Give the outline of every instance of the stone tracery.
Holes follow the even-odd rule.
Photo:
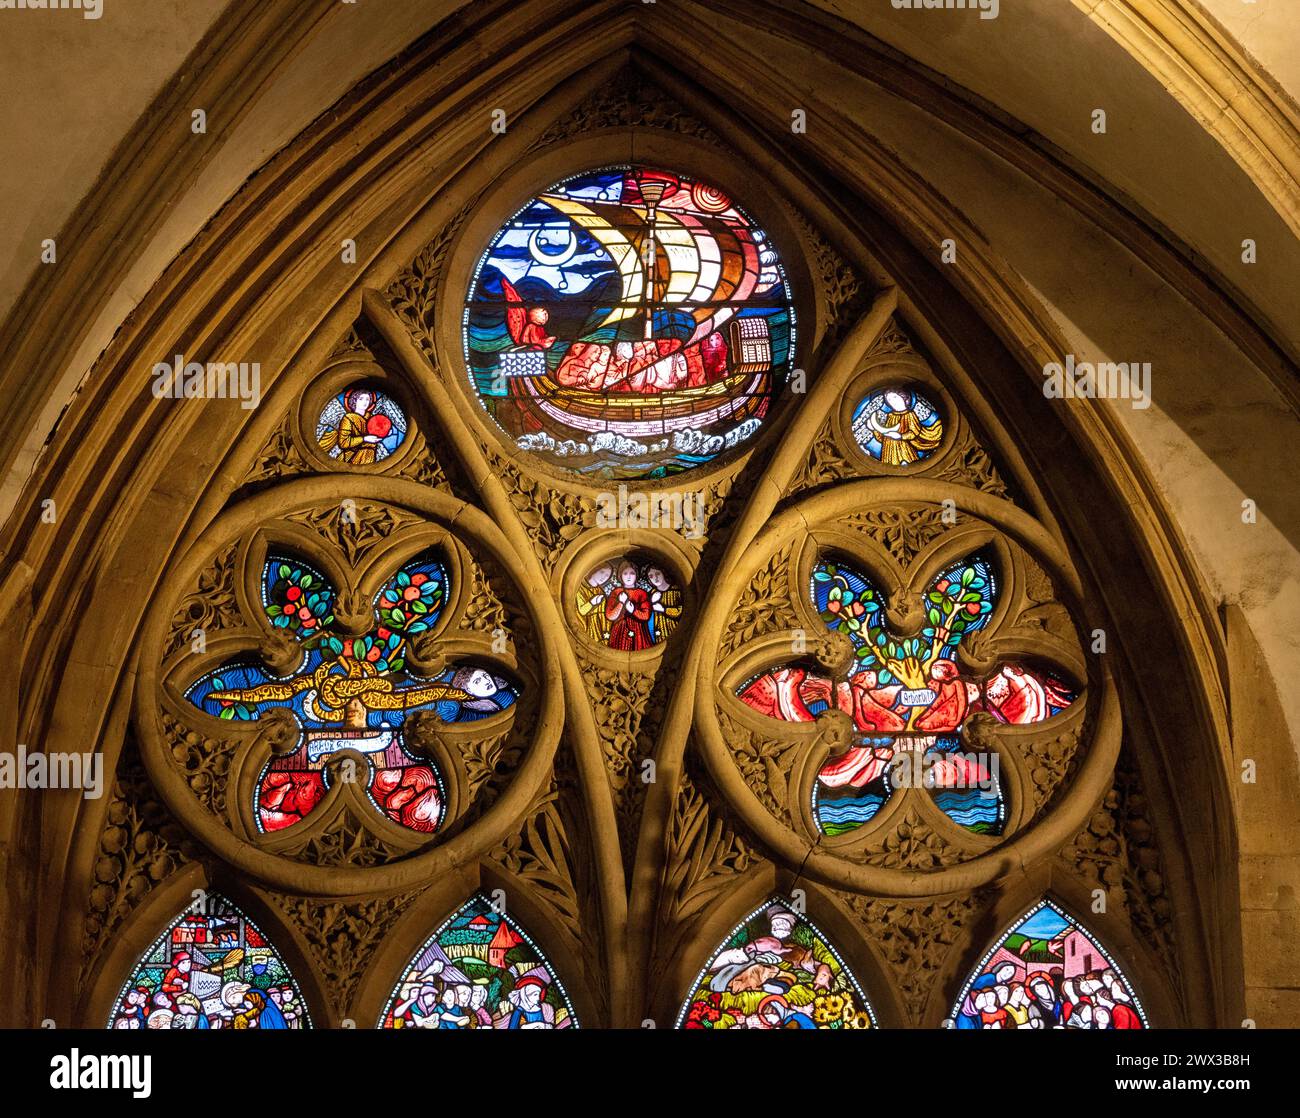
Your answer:
[[[683,634],[708,651],[698,663],[682,639],[643,663],[560,651],[574,623],[558,590],[595,519],[595,494],[494,447],[476,428],[444,413],[456,403],[454,361],[439,344],[440,323],[432,295],[457,237],[454,222],[421,257],[434,273],[395,286],[392,320],[366,312],[361,332],[410,327],[411,350],[435,358],[418,367],[409,352],[381,352],[375,361],[386,378],[445,377],[443,392],[411,410],[412,427],[381,481],[328,474],[306,435],[311,423],[291,410],[256,459],[255,486],[225,514],[231,533],[214,526],[165,591],[152,637],[164,694],[173,664],[189,658],[195,629],[226,656],[257,611],[250,607],[272,511],[305,554],[328,568],[357,637],[368,594],[414,552],[406,540],[436,540],[458,558],[456,654],[496,658],[495,633],[507,633],[506,670],[530,674],[531,716],[489,736],[428,720],[413,720],[411,738],[445,764],[450,784],[445,821],[431,845],[364,815],[361,802],[340,794],[334,811],[291,843],[265,842],[248,809],[248,785],[267,758],[293,743],[294,727],[275,717],[231,743],[194,732],[174,698],[155,719],[147,669],[137,713],[151,770],[174,811],[189,795],[216,824],[181,808],[184,824],[205,835],[218,826],[253,842],[258,855],[220,853],[273,886],[308,883],[325,897],[409,892],[439,861],[442,837],[498,866],[550,916],[542,922],[564,957],[588,959],[606,989],[582,995],[606,1007],[617,998],[608,941],[625,872],[638,873],[642,830],[670,818],[672,838],[654,920],[685,955],[703,943],[702,888],[716,904],[749,875],[799,870],[809,847],[821,845],[812,873],[837,891],[841,907],[912,904],[912,918],[937,938],[950,892],[966,895],[992,880],[968,869],[997,844],[962,831],[911,795],[833,854],[809,824],[807,784],[843,729],[832,720],[808,733],[765,734],[715,686],[801,620],[813,632],[802,592],[813,559],[805,547],[783,548],[792,531],[807,530],[868,556],[904,615],[920,571],[963,548],[998,540],[1010,572],[1004,638],[1016,654],[1061,661],[1089,686],[1083,699],[1048,727],[1005,732],[977,722],[970,731],[1004,759],[1011,786],[1007,841],[1058,816],[1049,840],[1026,857],[1046,866],[1056,846],[1089,826],[1085,802],[1112,767],[1119,733],[1106,679],[1084,661],[1068,610],[1078,601],[1078,579],[1057,540],[1002,498],[1011,475],[889,315],[818,323],[824,338],[858,334],[838,378],[822,369],[827,420],[776,446],[776,438],[706,482],[717,518],[701,541],[669,529],[671,541],[709,581],[690,587],[696,601],[732,599],[702,619],[684,615]],[[945,405],[945,441],[910,463],[910,478],[874,469],[850,430],[864,377],[876,383],[901,375],[924,383]],[[778,479],[783,530],[753,532],[773,512],[734,479],[755,467]],[[663,784],[643,781],[639,760],[663,760],[662,736],[676,734],[689,761]],[[901,985],[910,1021],[921,1024],[931,987],[912,971]],[[613,794],[618,825],[596,839],[591,802]],[[491,504],[473,488],[492,473],[504,499],[479,519],[461,502]],[[689,744],[669,700],[679,692],[697,695]],[[586,717],[603,759],[599,769],[575,745]],[[674,970],[653,954],[645,965],[650,988]],[[943,501],[955,494],[963,515],[958,529],[942,521]],[[431,672],[440,663],[430,642],[412,642]],[[810,655],[829,668],[836,649],[815,642]],[[781,825],[779,835],[750,810],[748,796]],[[489,826],[486,817],[518,781],[507,810]],[[718,765],[718,736],[726,736],[729,770]],[[742,564],[717,553],[737,546],[748,550]],[[917,885],[917,872],[942,874],[940,884]],[[363,921],[348,921],[345,934],[364,939]],[[528,756],[541,759],[527,776],[515,771]],[[1070,789],[1090,757],[1093,761],[1079,792]],[[419,462],[426,484],[405,487]],[[865,952],[877,927],[863,918]],[[511,530],[499,521],[508,508],[519,518]],[[443,422],[460,427],[460,443],[447,437]],[[264,633],[268,653],[286,654]],[[883,947],[881,969],[896,965]],[[956,956],[969,944],[944,944]]]

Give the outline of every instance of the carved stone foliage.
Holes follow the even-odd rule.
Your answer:
[[[594,851],[585,819],[581,786],[569,749],[560,748],[553,778],[526,813],[519,829],[488,856],[528,891],[530,900],[542,906],[569,940],[571,948],[584,962],[590,981],[590,989],[604,1010],[608,997],[606,945],[598,933],[600,907]]]
[[[682,777],[667,828],[664,878],[659,911],[660,923],[656,953],[661,960],[672,958],[680,941],[694,924],[735,885],[738,878],[762,859],[750,841],[731,822],[718,792],[707,774],[692,765]]]
[[[168,657],[194,640],[196,630],[202,633],[205,639],[220,630],[237,626],[241,620],[235,590],[238,549],[234,544],[219,552],[198,575],[192,591],[185,595],[172,620],[163,655]]]
[[[714,132],[669,96],[662,87],[632,67],[627,67],[547,128],[531,147],[535,150],[575,135],[604,129],[638,127],[659,129],[690,137],[720,147],[721,142]]]
[[[700,503],[701,533],[717,546],[725,543],[730,528],[743,509],[743,499],[732,499],[732,492],[737,489],[737,474],[727,474],[705,483],[697,493]]]
[[[495,639],[503,637],[515,648],[517,654],[525,657],[535,641],[535,629],[531,618],[517,589],[502,564],[489,555],[472,555],[467,563],[468,591],[461,620],[461,628]]]
[[[1075,638],[1075,628],[1068,612],[1060,600],[1059,592],[1047,571],[1030,557],[1025,556],[1024,567],[1025,575],[1023,589],[1024,605],[1016,620],[1017,628],[1034,630],[1061,640],[1069,640]]]
[[[255,485],[309,472],[310,467],[298,448],[293,436],[294,415],[290,412],[283,417],[258,455],[242,484],[246,486]]]
[[[406,478],[427,486],[450,491],[452,487],[442,462],[429,444],[424,435],[420,433],[415,436],[415,444],[412,454],[397,472],[398,476]]]
[[[199,846],[162,803],[148,778],[134,743],[129,740],[123,748],[94,862],[93,878],[84,928],[82,962],[83,974],[95,963],[123,921],[145,899],[152,890],[182,866],[198,858]]]
[[[340,1017],[349,1018],[356,989],[377,944],[421,891],[417,889],[396,895],[363,900],[338,901],[282,895],[277,896],[278,905],[305,939]],[[368,1027],[371,1022],[357,1022],[358,1027]]]
[[[954,946],[969,941],[969,928],[983,907],[983,898],[977,893],[952,898],[914,901],[873,899],[854,894],[841,894],[863,924],[871,941],[888,965],[911,1025],[919,1026],[936,978],[943,968]]]
[[[841,448],[840,442],[835,436],[829,420],[814,439],[806,460],[789,486],[791,494],[818,487],[852,476],[856,468]]]
[[[464,782],[465,794],[473,799],[476,811],[480,812],[490,807],[499,790],[498,786],[517,762],[526,742],[520,740],[521,735],[513,729],[491,736],[474,737],[460,745],[460,758],[464,768]]]
[[[489,633],[507,630],[507,610],[495,590],[482,563],[475,562],[472,569],[470,597],[466,607],[465,620],[466,626],[477,631]]]
[[[801,627],[802,622],[790,596],[793,544],[779,549],[750,580],[741,594],[724,633],[719,653],[721,658],[728,657],[760,635]]]
[[[944,837],[915,807],[910,807],[889,822],[864,848],[864,855],[873,863],[892,869],[924,871],[957,864],[970,855]]]
[[[934,470],[934,477],[961,485],[967,485],[1000,498],[1011,500],[1012,496],[990,455],[969,431],[963,431],[960,443],[941,460]]]
[[[1165,872],[1149,801],[1143,789],[1140,774],[1129,748],[1122,750],[1111,787],[1085,827],[1061,855],[1081,876],[1106,890],[1110,904],[1119,906],[1139,936],[1159,954],[1176,988],[1180,978],[1173,906],[1167,891]]]
[[[1004,499],[1012,499],[1010,492],[991,456],[969,431],[963,428],[955,445],[933,466],[916,469],[915,476],[926,476],[973,488]],[[863,466],[846,451],[843,439],[836,435],[832,421],[828,420],[812,443],[807,458],[791,483],[790,494],[797,493],[863,474]]]
[[[907,332],[896,317],[892,317],[880,335],[872,345],[868,355],[869,359],[887,355],[908,354],[916,352]]]
[[[807,250],[807,259],[823,300],[826,325],[823,346],[832,347],[869,306],[872,292],[860,273],[827,240],[817,228],[796,212],[795,220]]]
[[[791,800],[796,790],[791,789],[789,777],[798,770],[800,760],[810,747],[810,740],[755,733],[725,713],[720,713],[719,718],[738,769],[747,783],[774,817],[787,824],[792,820],[796,809]]]
[[[532,886],[534,899],[545,901],[553,914],[575,939],[582,939],[582,913],[573,880],[569,833],[559,807],[561,792],[557,784],[552,784],[518,833],[510,838],[493,856],[502,866]]]
[[[209,736],[185,725],[177,719],[164,712],[161,719],[164,734],[170,749],[172,760],[182,772],[193,795],[209,812],[218,817],[224,816],[227,809],[227,795],[232,763],[239,745],[237,740]]]
[[[1035,813],[1041,812],[1061,789],[1068,785],[1068,777],[1077,761],[1081,744],[1087,735],[1083,723],[1079,723],[1053,736],[1038,736],[1020,742],[1021,753],[1029,769]]]
[[[420,342],[431,349],[433,337],[436,331],[436,296],[449,251],[466,219],[479,205],[476,197],[462,208],[417,255],[410,265],[397,276],[386,290],[386,295],[393,308]]]
[[[902,567],[908,567],[919,554],[951,527],[944,522],[943,509],[931,506],[898,506],[875,508],[851,514],[843,518],[845,523],[863,532],[890,553]]]
[[[405,853],[404,848],[383,840],[367,825],[368,820],[350,809],[342,812],[324,828],[312,835],[293,853],[299,858],[314,865],[329,866],[374,867],[391,862]]]
[[[305,525],[318,534],[324,543],[340,551],[348,564],[355,567],[378,545],[385,542],[396,532],[421,524],[420,518],[400,511],[382,502],[359,502],[345,495],[336,506],[317,507],[287,515],[287,520]]]
[[[357,322],[348,327],[331,352],[326,365],[345,360],[375,359],[375,355],[371,348],[371,343],[363,334],[364,326]]]
[[[641,808],[647,786],[642,773],[642,761],[653,756],[666,704],[677,676],[677,664],[660,663],[658,670],[613,670],[602,667],[585,655],[580,657],[584,684],[591,703],[602,745],[606,769],[615,803],[615,812],[623,858],[628,869],[635,850]]]
[[[541,478],[529,476],[519,466],[496,455],[491,455],[494,468],[506,487],[507,493],[532,541],[535,556],[549,569],[554,567],[566,547],[596,521],[597,503],[590,497],[562,489]]]

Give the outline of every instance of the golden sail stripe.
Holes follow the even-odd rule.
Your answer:
[[[611,225],[607,219],[581,203],[560,194],[543,194],[540,199],[562,213],[591,234],[606,249],[619,271],[623,287],[623,302],[614,307],[596,328],[602,328],[640,313],[645,291],[645,273],[636,248],[629,239]]]

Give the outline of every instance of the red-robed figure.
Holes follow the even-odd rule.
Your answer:
[[[648,592],[636,586],[637,568],[628,561],[619,566],[617,577],[621,586],[609,594],[605,607],[606,618],[611,622],[609,642],[609,648],[618,651],[634,651],[650,647],[649,619],[652,613],[652,604]]]
[[[503,276],[501,281],[503,293],[508,303],[506,314],[508,332],[516,346],[533,349],[547,349],[557,341],[555,337],[546,333],[545,326],[549,318],[549,313],[544,307],[534,307],[525,311],[521,298],[516,288]]]
[[[189,987],[189,979],[192,969],[192,961],[189,952],[180,951],[173,956],[172,963],[164,975],[160,988],[162,992],[174,997],[187,991]]]

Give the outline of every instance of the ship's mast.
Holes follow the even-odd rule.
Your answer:
[[[642,248],[642,258],[646,279],[643,289],[644,339],[650,341],[653,335],[653,293],[656,256],[655,227],[657,206],[666,192],[667,182],[653,178],[639,178],[638,185],[642,198],[646,204],[647,222],[646,234]]]

